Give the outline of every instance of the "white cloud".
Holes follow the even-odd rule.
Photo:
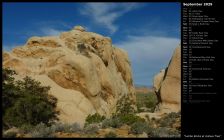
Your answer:
[[[28,38],[32,36],[57,36],[62,32],[67,31],[71,29],[72,29],[72,25],[69,24],[71,23],[67,23],[59,20],[49,20],[47,21],[42,21],[34,22],[31,27],[33,27],[27,30],[26,31],[26,37],[28,37]]]
[[[119,47],[123,48],[128,51],[129,57],[135,61],[140,61],[149,60],[153,62],[155,61],[168,60],[169,60],[172,54],[175,47],[177,47],[178,44],[180,44],[180,39],[176,38],[165,37],[149,36],[128,36],[128,39],[122,42],[115,44]]]
[[[62,30],[60,30],[48,27],[49,28],[42,28],[41,31],[44,36],[58,36],[61,32],[65,32]]]
[[[129,57],[131,61],[133,74],[135,81],[136,84],[148,85],[152,85],[152,82],[154,75],[167,66],[172,56],[174,50],[180,43],[180,39],[176,38],[167,37],[155,36],[128,36],[127,40],[114,44],[118,47],[125,49],[128,53]]]
[[[86,3],[80,10],[81,14],[85,15],[93,19],[94,22],[103,26],[109,30],[111,34],[117,31],[118,27],[118,26],[113,23],[120,17],[126,13],[139,7],[143,5],[141,5],[136,3]]]
[[[56,28],[54,27],[68,28],[66,29],[72,28],[72,24],[70,24],[70,23],[59,20],[41,20],[43,21],[34,22],[33,25],[37,27],[51,27],[54,28],[52,27]]]
[[[65,31],[66,30],[59,30],[55,28],[49,27],[40,27],[35,29],[38,29],[34,31],[29,31],[25,33],[19,36],[21,37],[23,35],[23,36],[25,40],[25,42],[21,44],[9,44],[3,45],[3,50],[6,51],[10,51],[14,48],[19,46],[23,46],[30,37],[35,36],[57,36],[61,33]]]

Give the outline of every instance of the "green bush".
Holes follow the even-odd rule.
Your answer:
[[[109,118],[111,119],[107,119],[103,120],[102,124],[102,128],[113,127],[114,128],[118,128],[122,126],[124,124],[118,119],[120,118]]]
[[[135,108],[134,110],[133,104],[129,97],[126,95],[122,97],[118,100],[117,105],[117,107],[115,115],[118,116],[123,116],[125,114],[134,114],[135,112]]]
[[[168,114],[159,120],[159,123],[161,127],[171,127],[173,123],[174,124],[175,123],[178,117],[180,117],[180,113],[178,113],[172,112]]]
[[[56,132],[50,128],[52,127],[49,127],[43,123],[39,123],[41,124],[36,125],[30,133],[31,137],[34,138],[48,138],[55,137],[54,133]]]
[[[3,110],[2,111],[4,117],[4,115],[6,110],[12,106],[13,106],[13,104],[15,100],[15,99],[19,97],[18,87],[14,84],[14,77],[11,76],[16,74],[16,72],[7,68],[5,69],[3,69],[2,74],[2,92],[3,90],[2,99],[2,106]]]
[[[118,128],[122,126],[124,124],[130,125],[136,122],[140,121],[144,122],[145,120],[134,114],[135,112],[135,110],[131,101],[128,97],[129,96],[125,96],[119,99],[117,103],[117,108],[116,112],[111,116],[113,117],[109,119],[105,119],[102,123],[102,127],[104,128],[109,127]]]
[[[105,128],[109,127],[118,128],[122,126],[124,124],[130,125],[136,122],[144,122],[145,124],[145,120],[144,119],[139,117],[139,116],[134,115],[136,114],[124,114],[123,116],[119,115],[120,116],[113,116],[113,117],[109,119],[104,119],[106,120],[102,121],[102,127]]]
[[[131,127],[130,132],[134,134],[142,134],[144,132],[148,133],[148,132],[152,131],[153,128],[149,126],[150,125],[145,122],[139,121],[134,123],[131,125]]]
[[[75,123],[71,124],[56,124],[51,126],[51,130],[52,129],[56,132],[63,132],[70,133],[79,132],[81,129],[80,125],[78,123]]]
[[[145,120],[144,119],[140,117],[135,115],[136,114],[125,114],[123,115],[118,117],[120,121],[124,124],[130,125],[136,122],[145,122]]]
[[[3,69],[3,94],[2,92],[3,101],[2,99],[3,105],[3,127],[7,128],[11,128],[13,126],[17,127],[21,127],[23,125],[36,125],[40,123],[41,122],[48,124],[57,118],[56,116],[58,112],[55,111],[56,103],[57,99],[52,96],[48,95],[48,90],[49,92],[50,87],[41,86],[41,83],[34,80],[29,77],[26,77],[22,80],[14,81],[13,74],[15,74],[16,73],[12,70],[7,69]]]
[[[116,138],[117,137],[116,133],[112,132],[110,132],[104,135],[106,136],[103,137],[108,138]]]
[[[79,125],[80,124],[75,123],[71,124],[67,124],[57,123],[50,125],[52,126],[47,126],[46,124],[42,123],[39,124],[35,126],[23,125],[23,130],[26,130],[26,134],[27,133],[31,135],[31,137],[36,138],[42,138],[55,137],[55,133],[58,132],[63,132],[70,133],[79,132],[81,129]]]
[[[156,105],[158,101],[157,102],[157,98],[155,94],[153,93],[146,93],[148,94],[144,93],[140,93],[136,94],[137,107],[138,111],[138,112],[142,112],[145,111],[140,108],[144,107],[148,108],[150,112],[153,112]]]
[[[24,124],[19,128],[24,132],[22,133],[27,133],[31,132],[32,128],[33,130],[35,126],[28,124]]]
[[[153,131],[149,132],[149,136],[152,137],[180,137],[180,132],[179,132],[175,130],[171,130],[173,129],[162,127],[158,127],[160,128],[154,128]]]
[[[117,109],[115,113],[116,114],[113,114],[112,118],[115,119],[115,118],[121,122],[121,124],[127,124],[129,125],[137,121],[142,120],[142,119],[134,114],[135,112],[134,106],[133,106],[132,102],[129,97],[125,95],[126,96],[124,96],[118,100],[117,105]]]
[[[88,126],[84,127],[83,132],[86,134],[94,134],[98,132],[99,128],[96,124],[89,124]]]
[[[54,117],[54,107],[45,102],[41,100],[37,97],[30,95],[32,96],[29,96],[19,99],[16,101],[14,106],[10,108],[5,112],[5,117],[4,115],[5,121],[6,121],[11,124],[16,126],[20,126],[24,124],[30,124],[34,125],[39,123],[40,122],[48,123],[49,119],[50,118]]]
[[[51,129],[55,131],[56,132],[63,132],[67,130],[68,128],[68,126],[69,125],[60,123],[56,123],[51,125]]]
[[[85,126],[90,125],[88,124],[98,123],[102,122],[105,118],[105,116],[101,116],[100,114],[96,113],[92,115],[88,115],[85,121]]]

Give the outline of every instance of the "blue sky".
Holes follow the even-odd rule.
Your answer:
[[[9,51],[13,48],[24,44],[29,37],[36,36],[59,35],[60,32],[67,31],[73,28],[73,26],[78,25],[84,26],[88,31],[95,32],[112,38],[112,43],[116,46],[125,49],[128,53],[131,61],[134,80],[134,83],[140,85],[152,85],[153,76],[168,65],[174,49],[180,42],[180,3],[168,2],[170,3],[158,3],[152,2],[154,3],[3,3],[3,50]]]

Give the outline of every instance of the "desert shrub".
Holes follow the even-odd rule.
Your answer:
[[[124,124],[118,119],[120,118],[109,118],[111,119],[107,119],[103,120],[102,124],[102,128],[113,127],[114,128],[118,128],[122,126]]]
[[[161,127],[171,127],[173,123],[174,124],[175,123],[178,117],[180,117],[180,113],[170,112],[172,113],[170,113],[163,117],[159,120],[159,123]]]
[[[25,124],[26,125],[36,125],[42,122],[47,124],[56,119],[57,119],[56,114],[59,113],[55,111],[56,103],[57,99],[47,94],[50,88],[50,87],[41,86],[40,82],[38,82],[34,80],[29,77],[26,77],[22,80],[14,81],[14,78],[11,76],[15,74],[16,73],[12,70],[7,69],[3,69],[3,90],[2,97],[3,95],[3,100],[2,100],[4,108],[3,109],[3,127],[8,128],[12,127],[13,126],[20,127]]]
[[[118,100],[117,105],[117,109],[115,113],[115,114],[112,115],[112,118],[115,119],[115,118],[119,120],[122,124],[127,124],[129,125],[137,121],[141,120],[142,119],[134,114],[135,112],[134,106],[133,106],[132,102],[129,97],[125,95],[126,96],[124,96]]]
[[[78,123],[74,123],[70,125],[70,127],[69,132],[72,133],[80,131],[81,129],[80,125]]]
[[[157,127],[159,128],[154,128],[153,131],[149,132],[149,136],[152,137],[180,137],[180,132],[173,130],[169,128],[161,127]]]
[[[142,134],[144,132],[148,133],[148,132],[152,131],[152,127],[148,126],[150,125],[145,122],[139,121],[134,123],[131,125],[131,127],[130,132],[134,134]]]
[[[144,119],[140,117],[135,115],[136,114],[126,114],[122,116],[118,116],[118,117],[121,122],[121,123],[125,124],[130,125],[136,122],[145,122],[145,120]]]
[[[132,102],[128,96],[126,95],[122,97],[118,100],[117,105],[117,109],[115,115],[118,116],[123,116],[125,114],[134,114],[135,112],[135,110],[133,106]]]
[[[78,123],[74,123],[66,126],[66,123],[65,126],[64,132],[71,133],[77,132],[81,130],[81,128],[79,124]]]
[[[39,123],[41,124],[36,125],[32,131],[30,133],[31,137],[36,138],[46,138],[55,137],[54,134],[55,132],[50,128],[52,127],[46,127],[48,126],[43,123]]]
[[[159,124],[160,127],[152,129],[154,130],[148,133],[149,137],[180,137],[180,130],[175,128],[176,129],[172,128],[172,126],[175,122],[176,124],[176,122],[180,117],[180,112],[177,113],[174,112],[170,113],[159,119],[155,120],[156,123]]]
[[[81,129],[80,125],[77,123],[69,124],[55,123],[56,124],[52,124],[50,127],[50,128],[52,131],[53,132],[63,132],[70,133],[79,132]]]
[[[151,93],[151,97],[150,95],[147,99],[149,99],[145,101],[145,106],[148,108],[153,108],[151,109],[155,108],[155,107],[157,103],[157,99],[156,95],[153,94],[155,93]]]
[[[23,124],[20,128],[23,132],[24,133],[28,133],[33,129],[34,129],[35,126],[28,124]]]
[[[117,137],[116,133],[112,132],[110,132],[104,135],[106,136],[103,137],[108,138],[116,138]]]
[[[7,68],[6,68],[2,70],[2,92],[3,90],[2,97],[2,106],[3,110],[2,111],[4,117],[4,115],[6,110],[12,106],[15,101],[15,99],[19,97],[19,95],[18,90],[19,90],[15,84],[14,85],[15,81],[14,83],[14,77],[11,76],[16,74],[17,73],[13,70],[11,70]]]
[[[83,132],[86,134],[94,134],[98,132],[99,128],[97,124],[91,124],[87,125],[85,128],[84,126]]]
[[[48,123],[50,118],[54,117],[54,107],[48,104],[48,103],[41,100],[39,98],[32,95],[21,98],[16,101],[14,106],[8,109],[5,113],[4,120],[10,124],[16,126],[20,126],[24,124],[28,124],[35,125],[39,123],[40,122]]]
[[[58,123],[53,124],[51,125],[51,129],[56,132],[64,132],[65,129],[67,129],[66,124]]]
[[[169,132],[169,137],[181,137],[181,132],[173,129]]]
[[[148,94],[143,93],[140,93],[136,94],[136,96],[137,106],[138,112],[143,112],[145,111],[141,108],[148,108],[148,111],[153,112],[156,105],[158,101],[157,102],[157,98],[155,94],[153,93],[146,93]]]
[[[102,127],[104,128],[109,127],[118,128],[124,124],[130,125],[134,123],[134,122],[141,121],[146,121],[133,113],[135,113],[135,110],[131,101],[128,96],[125,96],[119,99],[117,103],[117,109],[115,113],[114,113],[110,119],[105,119],[102,123]]]
[[[88,124],[98,123],[102,122],[105,118],[105,116],[101,116],[100,114],[96,113],[92,115],[88,115],[85,121],[85,126],[90,125]]]
[[[123,116],[119,115],[120,116],[113,116],[113,117],[109,119],[105,119],[102,123],[102,127],[105,128],[109,127],[118,128],[122,126],[124,124],[130,125],[136,122],[145,122],[145,120],[144,119],[139,117],[139,116],[134,115],[136,114],[124,114]]]

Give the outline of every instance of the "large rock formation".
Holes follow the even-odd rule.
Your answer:
[[[116,109],[116,101],[124,95],[128,95],[135,104],[135,91],[133,85],[131,68],[127,53],[122,49],[114,47],[110,38],[102,36],[98,34],[90,32],[86,32],[84,28],[80,26],[76,26],[70,31],[61,33],[59,36],[43,37],[31,37],[24,46],[17,47],[12,50],[12,52],[3,52],[3,67],[8,67],[15,70],[18,74],[17,79],[27,75],[39,81],[44,85],[52,86],[49,94],[54,96],[58,99],[57,108],[60,112],[59,117],[60,121],[70,123],[79,122],[82,126],[87,115],[97,112],[102,115],[110,116]]]
[[[159,101],[159,103],[157,107],[157,111],[169,113],[167,112],[176,112],[180,111],[181,105],[180,106],[181,102],[181,51],[180,47],[177,47],[175,50],[168,66],[165,71],[164,69],[159,72],[154,78],[153,85]]]

